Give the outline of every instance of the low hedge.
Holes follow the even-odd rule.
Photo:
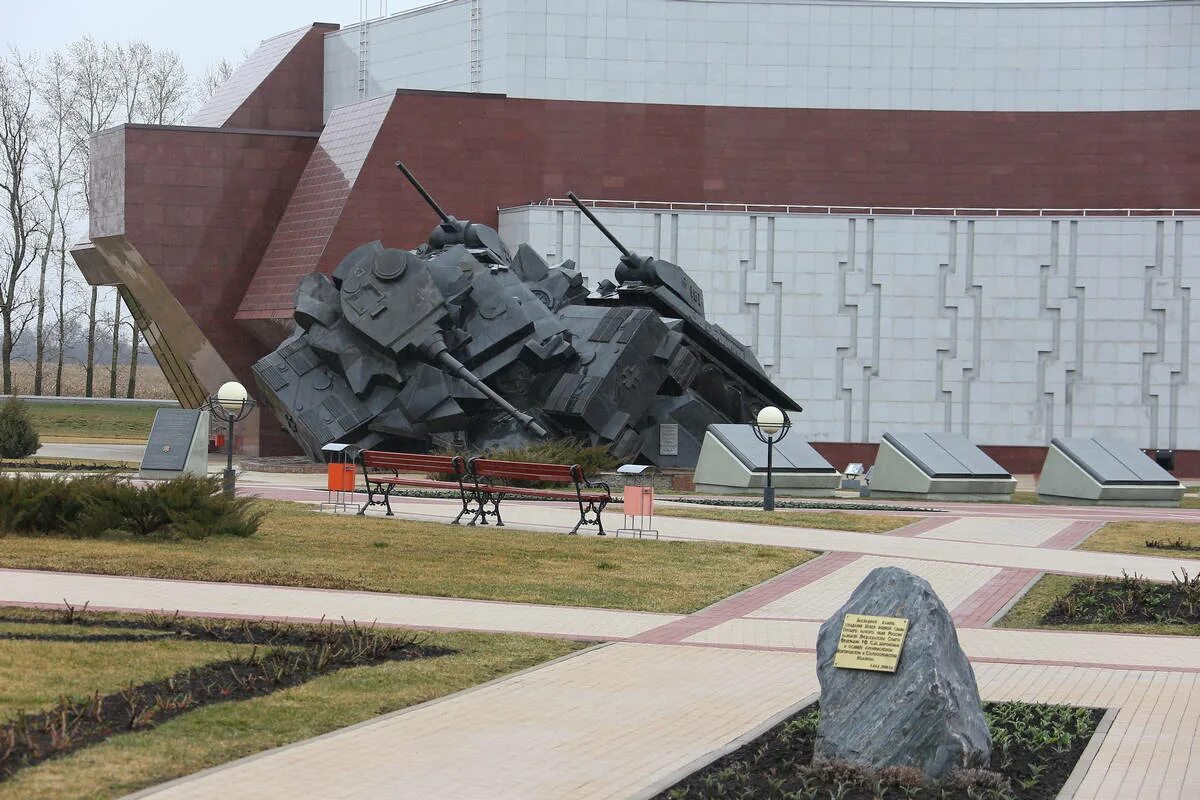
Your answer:
[[[2,475],[0,479],[0,534],[10,532],[28,535],[62,535],[76,537],[94,537],[109,533],[121,533],[144,538],[177,538],[202,539],[212,535],[249,536],[257,531],[262,514],[254,509],[252,498],[225,498],[219,477],[186,477],[139,486],[126,479],[109,475],[96,475],[77,477],[29,475]]]
[[[573,437],[540,442],[519,448],[496,448],[466,453],[466,457],[478,456],[494,460],[565,465],[579,464],[587,478],[595,478],[602,472],[614,469],[620,462],[610,454],[605,446],[591,446]],[[558,486],[558,484],[523,480],[511,480],[510,485],[545,488]],[[440,455],[460,455],[456,450],[439,451]],[[428,474],[431,479],[444,479],[444,475]]]

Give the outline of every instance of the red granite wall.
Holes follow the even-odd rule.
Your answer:
[[[375,238],[408,248],[424,238],[436,220],[391,165],[397,159],[405,160],[449,212],[495,225],[498,209],[576,191],[580,196],[609,199],[992,208],[1200,207],[1200,112],[990,113],[772,109],[555,101],[441,93],[399,92],[319,265],[327,271],[356,244]]]
[[[261,134],[130,126],[125,129],[125,235],[157,273],[241,381],[249,387],[255,386],[248,367],[267,350],[233,322],[233,316],[317,140],[313,136]],[[278,424],[264,424],[266,449],[281,445],[292,451],[295,445],[280,434],[278,442],[270,443]]]
[[[327,23],[315,23],[280,63],[249,95],[237,110],[233,112],[222,127],[286,131],[319,131],[323,123],[323,102],[324,34],[338,29],[339,25]]]

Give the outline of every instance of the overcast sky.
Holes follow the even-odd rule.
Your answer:
[[[264,39],[315,21],[349,24],[359,22],[359,0],[0,0],[0,40],[5,48],[16,47],[23,51],[49,52],[90,33],[97,41],[121,42],[133,38],[143,39],[156,48],[169,48],[178,51],[192,74],[200,74],[210,65],[224,58],[238,64],[244,51],[251,51]],[[385,0],[388,13],[428,4],[428,0]],[[368,0],[371,16],[378,16],[381,0]]]

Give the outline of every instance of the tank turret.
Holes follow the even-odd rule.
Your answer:
[[[798,413],[803,410],[793,399],[773,383],[749,348],[719,326],[705,320],[703,292],[680,266],[654,257],[642,257],[625,247],[573,192],[568,192],[568,198],[622,254],[613,276],[619,281],[607,297],[596,298],[596,302],[611,303],[614,296],[619,305],[651,307],[664,316],[680,319],[679,332],[701,358],[700,372],[707,371],[711,388],[709,399],[736,419],[752,417],[759,407],[773,405]],[[750,397],[731,398],[726,379],[731,372],[750,389]]]
[[[442,221],[432,232],[427,245],[434,250],[441,250],[457,244],[465,245],[474,255],[481,256],[492,263],[508,266],[513,258],[498,233],[492,228],[483,224],[460,220],[446,213],[402,161],[396,161],[395,165]]]

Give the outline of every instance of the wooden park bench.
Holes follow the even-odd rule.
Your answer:
[[[493,516],[497,526],[504,526],[500,513],[500,502],[506,498],[537,498],[575,501],[578,505],[580,518],[570,533],[574,536],[582,525],[597,525],[600,535],[605,535],[601,517],[603,510],[613,500],[608,484],[588,481],[579,465],[563,465],[506,461],[475,457],[468,461],[468,471],[475,481],[474,488],[479,501],[471,525],[478,521],[487,524],[486,517]],[[563,484],[572,487],[566,490],[513,486],[509,481],[521,481]]]
[[[390,497],[397,486],[457,491],[463,508],[451,524],[457,524],[463,516],[469,513],[473,514],[472,525],[477,512],[470,506],[478,497],[474,490],[475,481],[469,476],[466,463],[462,456],[428,455],[366,450],[361,453],[360,458],[368,499],[358,513],[362,516],[370,505],[384,505],[388,516],[394,515],[390,505]],[[454,480],[444,480],[406,475],[401,473],[417,473],[423,476],[428,474],[452,476]]]

